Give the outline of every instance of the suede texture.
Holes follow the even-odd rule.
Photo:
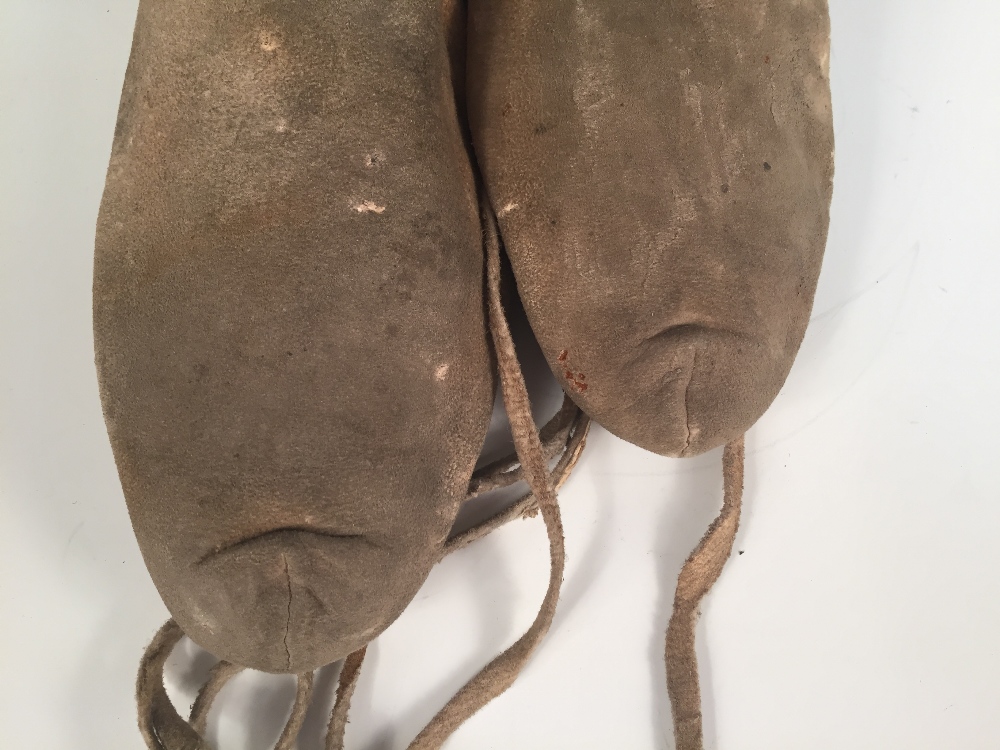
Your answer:
[[[465,20],[457,4],[421,1],[311,0],[231,3],[141,0],[97,233],[94,287],[96,358],[105,417],[134,529],[151,576],[175,619],[192,639],[222,659],[269,672],[305,672],[339,659],[372,640],[399,615],[438,559],[469,481],[490,420],[495,376],[484,318],[482,246],[475,183],[455,104]]]
[[[833,139],[828,75],[829,23],[825,0],[756,0],[713,2],[698,0],[470,0],[468,107],[473,146],[529,320],[557,378],[583,410],[613,433],[651,451],[674,456],[695,455],[738,438],[760,417],[784,383],[808,322],[826,240],[833,174]]]

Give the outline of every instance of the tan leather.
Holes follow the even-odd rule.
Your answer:
[[[829,24],[825,0],[670,1],[634,0],[472,0],[470,4],[468,109],[475,152],[530,322],[557,378],[588,415],[622,438],[665,455],[693,455],[734,440],[761,416],[785,380],[808,321],[826,239],[831,192],[833,140],[828,76]]]
[[[154,582],[183,631],[218,657],[270,672],[304,672],[338,659],[373,639],[404,609],[437,559],[466,489],[489,422],[495,382],[484,320],[482,246],[474,180],[456,108],[448,44],[460,51],[464,20],[452,5],[408,0],[391,4],[350,0],[221,3],[141,0],[99,223],[94,278],[94,326],[101,391],[108,428],[137,538]]]

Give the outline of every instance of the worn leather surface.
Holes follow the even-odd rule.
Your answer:
[[[833,140],[828,76],[829,26],[826,0],[549,0],[470,0],[468,107],[474,148],[530,322],[556,376],[581,407],[612,432],[647,449],[669,455],[693,455],[730,441],[749,429],[775,397],[789,370],[808,321],[824,250],[831,193]]]
[[[106,420],[135,532],[153,580],[172,614],[188,635],[221,658],[270,672],[303,672],[333,661],[373,639],[402,611],[437,560],[481,447],[492,407],[493,377],[484,318],[482,249],[474,181],[456,110],[451,54],[460,58],[465,19],[454,4],[422,1],[310,0],[235,3],[141,0],[99,222],[93,283],[96,357]]]

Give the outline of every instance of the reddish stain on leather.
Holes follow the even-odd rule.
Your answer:
[[[584,392],[588,389],[588,385],[585,381],[586,377],[584,373],[574,373],[564,364],[564,377],[573,388],[579,392]],[[565,348],[560,353],[556,359],[561,363],[566,363],[569,353]]]

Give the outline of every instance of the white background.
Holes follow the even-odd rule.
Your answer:
[[[998,455],[1000,336],[1000,51],[1000,2],[984,0],[832,0],[837,172],[830,241],[811,328],[784,392],[748,437],[747,508],[734,557],[704,606],[699,639],[709,747],[745,750],[1000,748],[1000,466]],[[94,750],[138,749],[132,689],[138,656],[167,614],[148,578],[132,535],[101,417],[93,365],[90,300],[93,235],[134,19],[135,1],[0,0],[0,446],[0,748]],[[679,461],[652,456],[596,429],[576,473],[562,494],[570,565],[553,631],[517,684],[458,731],[448,748],[673,748],[662,669],[662,643],[676,572],[720,505],[720,454]],[[439,565],[404,616],[374,645],[355,700],[347,745],[363,750],[402,749],[449,695],[528,626],[548,578],[542,523],[518,522]],[[290,699],[290,679],[245,675],[222,699],[212,733],[222,749],[270,747]],[[211,659],[186,646],[171,664],[170,689],[187,700]],[[318,706],[299,746],[317,750],[324,717]],[[328,697],[336,671],[327,669],[319,682]]]

